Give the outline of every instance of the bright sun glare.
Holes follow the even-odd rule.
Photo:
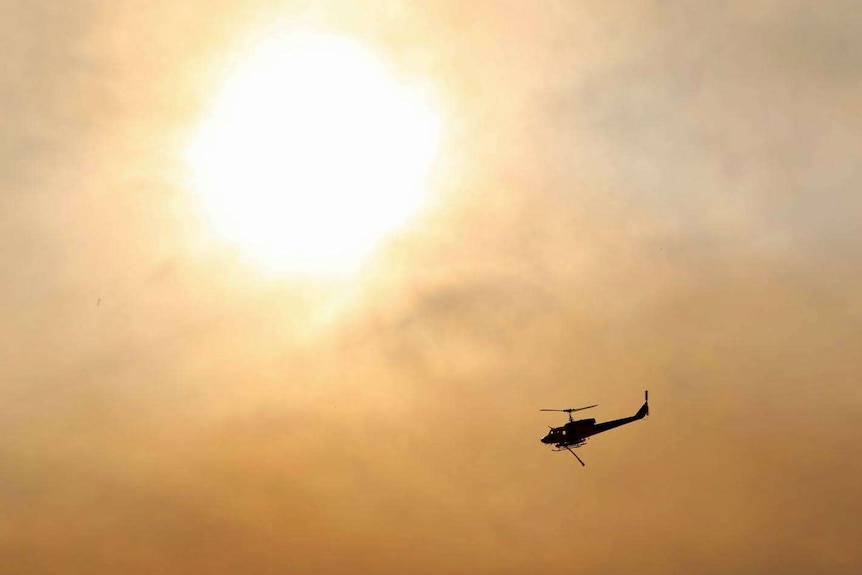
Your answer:
[[[342,273],[355,269],[380,240],[403,224],[425,199],[439,138],[439,120],[425,98],[397,83],[381,59],[347,39],[322,34],[290,33],[273,37],[259,44],[224,87],[190,146],[188,155],[196,190],[219,235],[240,244],[254,258],[275,271],[298,273]]]

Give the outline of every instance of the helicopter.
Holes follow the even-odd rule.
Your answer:
[[[540,411],[551,411],[568,413],[569,422],[559,427],[550,427],[550,432],[541,439],[541,443],[554,445],[554,451],[566,450],[576,457],[583,467],[585,462],[572,450],[585,444],[589,437],[644,418],[649,414],[648,395],[648,389],[645,393],[645,402],[634,416],[598,423],[594,418],[573,420],[572,413],[579,411],[596,407],[598,404],[577,408],[555,409],[540,409]]]

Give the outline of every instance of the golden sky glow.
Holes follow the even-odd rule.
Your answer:
[[[0,147],[0,571],[16,575],[203,574],[377,575],[635,573],[646,575],[705,573],[849,575],[862,572],[862,458],[862,235],[862,72],[862,30],[856,1],[705,2],[617,0],[560,2],[168,0],[0,1],[0,108],[4,122]],[[538,442],[557,417],[538,408],[600,404],[591,414],[600,420],[634,414],[649,388],[651,417],[593,439],[579,453],[588,467]]]

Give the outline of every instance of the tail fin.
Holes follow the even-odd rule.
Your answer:
[[[641,419],[649,414],[648,395],[648,391],[645,391],[645,401],[644,403],[635,416],[636,419]]]

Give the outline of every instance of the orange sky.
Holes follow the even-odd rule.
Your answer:
[[[0,390],[0,564],[12,574],[416,573],[561,574],[573,572],[849,574],[861,571],[862,369],[862,195],[862,29],[855,2],[595,2],[216,2],[0,0],[0,107],[5,121],[0,148]],[[299,22],[353,38],[383,54],[402,78],[431,85],[448,122],[431,201],[406,229],[389,238],[351,279],[272,276],[213,235],[189,188],[183,151],[241,45],[280,21]],[[602,420],[634,414],[646,387],[652,393],[649,419],[595,438],[579,452],[587,467],[537,441],[560,418],[537,408],[600,404],[589,416]]]

